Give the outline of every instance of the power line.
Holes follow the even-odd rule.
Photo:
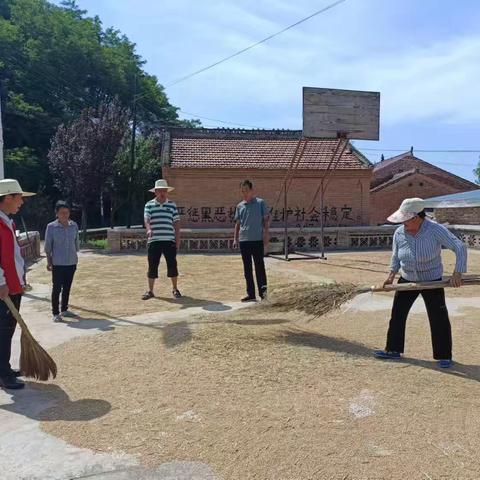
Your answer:
[[[415,147],[414,152],[427,153],[480,153],[480,149],[476,150],[460,149],[447,149],[443,150],[435,149],[430,150],[428,149],[416,149]],[[391,149],[373,148],[369,148],[355,147],[365,151],[388,152],[408,152],[411,148],[397,149]]]
[[[179,110],[179,112],[191,116],[203,119],[220,123],[229,125],[240,126],[256,129],[263,129],[263,127],[256,126],[245,124],[228,121],[221,120],[204,116],[195,114],[190,112],[182,111],[184,110]]]
[[[191,73],[179,78],[176,80],[166,85],[166,87],[173,86],[223,63],[250,50],[259,45],[264,43],[301,24],[316,16],[329,10],[346,1],[347,0],[337,0],[337,1],[292,24],[277,32],[268,36],[261,40],[252,44],[247,47],[240,50],[209,65]]]
[[[63,90],[60,94],[70,105],[74,105],[81,110],[89,106],[79,98],[75,98],[73,92],[64,90],[68,81],[58,73],[54,76],[50,73],[39,70],[38,66],[34,67],[31,65],[21,65],[27,67],[39,77],[45,79],[51,88],[51,86],[59,87]],[[463,154],[480,154],[480,149],[414,149],[415,152],[424,153]],[[179,109],[178,111],[184,114],[223,124],[258,129],[263,127],[222,120],[201,115]],[[137,101],[142,98],[143,100],[140,105],[146,110],[155,115],[159,115],[154,110],[158,109],[158,105],[145,99],[151,92],[147,92],[134,96]],[[408,152],[410,148],[364,148],[356,146],[360,151],[367,152],[379,152],[370,155],[380,155],[380,152]],[[435,162],[439,164],[462,166],[473,166],[468,164],[453,162]],[[8,60],[20,66],[21,64],[18,58],[5,54]],[[178,124],[168,124],[164,123],[162,127],[178,127]],[[205,124],[204,127],[216,128],[218,126]]]

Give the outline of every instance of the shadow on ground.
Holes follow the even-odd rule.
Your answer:
[[[233,308],[221,302],[216,301],[208,300],[197,299],[189,296],[182,296],[181,298],[163,297],[154,297],[147,301],[161,301],[173,304],[180,305],[182,310],[183,309],[191,308],[195,307],[199,307],[206,311],[218,312],[227,311],[231,310]]]
[[[84,399],[72,401],[60,386],[53,384],[43,384],[32,382],[27,382],[26,388],[22,390],[12,390],[5,392],[11,396],[12,403],[0,406],[0,409],[17,414],[39,421],[89,421],[102,417],[110,412],[111,408],[111,404],[105,400],[95,399]]]
[[[380,362],[388,362],[388,360],[373,359],[373,349],[357,342],[353,342],[342,338],[330,337],[313,331],[298,329],[286,329],[280,332],[274,340],[294,345],[315,348],[333,352],[371,359]],[[480,366],[463,364],[455,362],[453,367],[449,369],[440,369],[435,361],[428,361],[406,357],[404,357],[399,361],[394,362],[403,365],[415,366],[436,371],[442,373],[480,382]]]

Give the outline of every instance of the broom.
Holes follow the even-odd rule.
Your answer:
[[[350,283],[328,283],[322,284],[308,283],[283,286],[274,290],[266,303],[260,303],[259,308],[272,308],[283,311],[299,310],[315,317],[320,317],[339,307],[359,294],[371,292],[395,292],[420,290],[449,287],[450,278],[446,277],[440,281],[430,282],[406,283],[387,285],[360,286]],[[469,275],[462,278],[462,286],[480,285],[480,275]]]
[[[11,300],[9,295],[3,300],[21,328],[21,343],[20,370],[25,377],[33,378],[38,380],[45,381],[51,376],[55,379],[57,372],[57,367],[54,361],[46,351],[39,344],[32,335],[23,319]]]

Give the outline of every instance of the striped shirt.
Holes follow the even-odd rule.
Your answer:
[[[144,215],[145,220],[149,222],[152,230],[152,236],[149,238],[148,243],[156,241],[175,241],[175,234],[174,223],[180,220],[179,214],[176,204],[170,200],[166,200],[163,204],[159,203],[155,198],[145,204]]]
[[[441,248],[445,247],[455,252],[456,256],[455,272],[463,273],[467,272],[467,249],[464,243],[457,238],[444,226],[425,219],[422,223],[420,229],[416,235],[407,234],[403,225],[396,230],[393,237],[393,252],[391,262],[391,271],[395,273],[400,271],[403,278],[411,282],[424,281],[433,281],[443,277],[443,268],[441,256]]]

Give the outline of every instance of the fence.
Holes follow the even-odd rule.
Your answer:
[[[396,226],[367,227],[325,227],[324,241],[326,250],[390,248],[392,242],[392,237]],[[180,251],[190,253],[225,253],[233,251],[233,229],[182,229]],[[122,252],[126,253],[145,250],[147,245],[145,230],[141,228],[129,229],[120,228],[108,231],[108,248],[110,252]],[[306,251],[319,251],[321,244],[320,228],[310,228],[304,230],[299,234],[292,229],[289,233],[288,240],[289,244],[299,250]],[[272,228],[270,232],[271,240],[271,250],[281,249],[284,242],[284,230]]]

